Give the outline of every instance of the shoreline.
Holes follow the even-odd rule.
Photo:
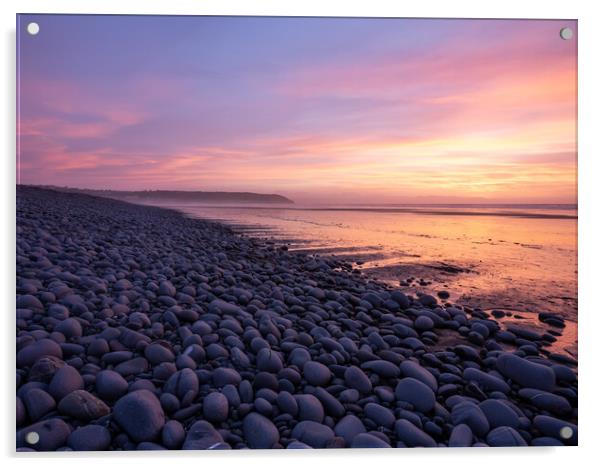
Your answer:
[[[17,445],[19,450],[94,449],[314,448],[347,447],[560,445],[577,443],[577,360],[547,350],[567,323],[560,316],[538,314],[545,327],[535,332],[518,326],[502,327],[494,314],[453,305],[443,297],[407,295],[408,288],[389,286],[354,273],[350,263],[327,257],[315,257],[241,235],[223,223],[192,218],[176,210],[84,195],[17,186]],[[52,424],[38,446],[27,444],[26,435],[43,424]],[[558,426],[573,429],[568,439],[560,435]]]

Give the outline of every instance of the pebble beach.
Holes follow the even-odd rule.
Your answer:
[[[550,446],[578,445],[577,360],[555,348],[566,327],[564,316],[551,312],[535,313],[536,329],[508,320],[505,311],[489,311],[455,304],[446,290],[425,294],[354,274],[352,265],[338,258],[288,250],[286,246],[239,235],[226,225],[187,217],[176,211],[79,194],[17,185],[16,298],[16,447],[18,451],[156,450]]]

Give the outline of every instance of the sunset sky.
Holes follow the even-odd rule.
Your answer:
[[[168,189],[246,191],[283,194],[299,202],[500,202],[569,203],[576,202],[576,36],[567,42],[559,37],[561,27],[578,28],[575,21],[274,18],[93,16],[23,16],[18,23],[18,137],[18,181],[22,183],[108,189]],[[40,23],[40,34],[31,37],[24,31],[30,20]]]

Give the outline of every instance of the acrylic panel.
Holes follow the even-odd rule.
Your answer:
[[[16,445],[17,451],[154,450],[553,446],[577,445],[577,143],[576,136],[577,20],[553,20],[73,15],[18,15],[17,19],[16,358]]]

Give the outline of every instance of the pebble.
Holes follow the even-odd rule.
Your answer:
[[[510,392],[510,386],[505,381],[500,378],[472,367],[464,369],[463,376],[465,380],[477,382],[482,389],[493,391],[499,391],[506,394]]]
[[[276,402],[281,411],[284,413],[290,414],[291,416],[296,417],[298,413],[298,406],[297,402],[294,397],[290,392],[282,391],[277,394]]]
[[[405,419],[401,419],[395,422],[395,432],[398,440],[399,440],[409,447],[436,447],[437,445],[434,439],[428,434],[417,427],[409,421]]]
[[[357,435],[366,432],[366,428],[359,418],[355,415],[349,414],[344,417],[335,425],[334,430],[335,434],[340,437],[344,439],[347,446],[350,446]]]
[[[400,370],[402,374],[406,377],[410,377],[418,380],[429,387],[435,393],[438,389],[438,385],[437,381],[433,375],[426,369],[415,362],[410,360],[404,360],[400,365]]]
[[[221,393],[217,392],[213,392],[204,397],[203,402],[203,414],[206,419],[214,423],[220,423],[225,421],[228,417],[229,404],[227,398]]]
[[[267,418],[257,413],[250,413],[243,419],[243,431],[244,437],[249,447],[253,449],[264,449],[271,448],[279,439],[279,433],[277,427]]]
[[[32,366],[36,361],[44,356],[53,356],[59,359],[62,359],[63,355],[61,347],[54,341],[49,339],[44,338],[22,348],[17,354],[17,367],[23,367]]]
[[[532,405],[542,410],[544,410],[554,414],[567,415],[571,413],[572,408],[569,402],[561,396],[540,390],[535,389],[525,388],[518,391],[519,396],[529,400]]]
[[[69,436],[67,440],[67,444],[73,451],[101,451],[108,450],[111,444],[111,436],[109,431],[105,426],[91,424],[75,429]]]
[[[96,374],[95,385],[98,395],[101,399],[110,401],[119,399],[122,396],[128,391],[128,382],[117,372],[110,370],[104,370]]]
[[[448,447],[468,447],[472,446],[473,442],[473,434],[471,429],[468,425],[464,424],[458,424],[452,429],[449,440]]]
[[[549,367],[529,361],[513,354],[507,353],[501,353],[496,360],[496,367],[503,375],[511,379],[515,382],[524,387],[535,388],[547,391],[552,391],[556,383],[556,379],[554,371]]]
[[[41,421],[24,428],[18,431],[16,437],[17,448],[31,448],[37,451],[54,451],[65,445],[69,436],[71,433],[71,429],[67,423],[63,420],[58,418],[54,418]],[[29,435],[32,431],[38,434],[39,441],[34,444],[28,443]]]
[[[432,319],[427,316],[421,315],[415,320],[414,324],[414,328],[420,331],[425,331],[430,330],[434,328],[434,323]]]
[[[519,417],[516,412],[502,400],[488,399],[481,402],[479,406],[482,411],[485,415],[491,428],[494,428],[502,426],[506,426],[519,429],[520,423]]]
[[[55,399],[42,389],[34,388],[27,391],[23,396],[22,400],[27,412],[29,419],[36,421],[55,409],[56,405]]]
[[[392,428],[395,422],[395,416],[392,411],[378,404],[374,403],[367,403],[364,407],[364,413],[367,418],[372,420],[378,427]]]
[[[160,343],[154,343],[147,346],[144,351],[145,358],[153,365],[157,365],[164,362],[172,362],[175,360],[175,356],[169,347]]]
[[[73,367],[69,365],[65,365],[56,371],[49,385],[48,391],[56,400],[60,400],[73,391],[83,389],[84,387],[84,380],[78,371]]]
[[[303,375],[306,381],[312,385],[317,386],[326,386],[330,382],[332,375],[330,371],[327,366],[318,362],[314,361],[307,361],[303,366]]]
[[[257,356],[257,367],[260,371],[264,371],[268,372],[277,373],[284,367],[282,361],[277,353],[268,348],[262,348],[259,352]]]
[[[432,389],[420,381],[411,377],[405,377],[404,379],[400,380],[395,389],[395,396],[398,401],[403,401],[412,404],[416,410],[424,413],[428,413],[434,408],[436,401],[435,395]]]
[[[324,448],[334,439],[335,435],[334,431],[329,427],[323,424],[309,420],[305,420],[298,423],[293,429],[291,434],[292,438],[300,441],[314,448]]]
[[[495,447],[505,447],[524,446],[528,446],[527,442],[522,437],[516,430],[511,427],[505,426],[500,426],[490,431],[487,435],[486,440],[488,445]]]
[[[576,425],[551,416],[543,415],[534,416],[533,425],[541,434],[558,439],[569,445],[577,445],[578,441],[578,429]]]
[[[182,450],[198,450],[219,449],[223,449],[224,440],[222,436],[209,422],[202,420],[195,422],[189,429],[186,435],[186,437],[182,446]]]
[[[89,421],[97,419],[110,413],[110,408],[101,400],[97,398],[92,394],[84,390],[76,390],[62,398],[58,405],[58,411],[63,414],[83,421]]]
[[[147,390],[138,390],[124,396],[118,400],[113,409],[113,418],[134,442],[154,441],[159,435],[165,423],[165,416],[160,403],[156,396],[151,392]]]
[[[489,421],[479,406],[469,401],[464,401],[453,406],[451,413],[451,420],[454,425],[464,424],[468,425],[474,434],[479,437],[484,437],[490,429]]]
[[[350,366],[345,370],[344,375],[345,384],[350,388],[358,390],[359,393],[364,394],[369,394],[372,390],[372,383],[368,377],[359,367],[355,366]]]
[[[165,424],[161,432],[162,443],[165,447],[169,449],[174,450],[180,449],[184,442],[186,435],[183,425],[179,422],[175,420],[168,420]]]
[[[309,394],[299,394],[294,396],[297,403],[299,411],[299,415],[298,416],[300,420],[307,420],[319,422],[322,422],[324,418],[324,410],[323,406],[319,400],[313,395]]]

